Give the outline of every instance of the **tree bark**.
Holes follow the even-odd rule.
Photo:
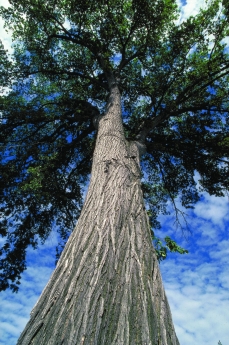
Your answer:
[[[120,94],[117,86],[113,85],[108,104],[106,114],[99,119],[96,147],[94,153],[91,180],[84,206],[76,227],[70,237],[60,258],[56,268],[36,305],[31,313],[31,317],[18,341],[18,345],[180,345],[175,332],[169,307],[162,283],[157,260],[152,243],[148,218],[145,210],[140,181],[141,174],[139,160],[139,145],[135,142],[129,142],[125,140],[122,122]]]

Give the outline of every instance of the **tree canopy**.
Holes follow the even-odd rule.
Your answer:
[[[7,90],[0,95],[1,124],[0,139],[1,164],[0,181],[0,231],[5,240],[1,249],[0,280],[0,290],[10,288],[17,291],[21,274],[26,267],[26,250],[28,246],[37,247],[39,240],[45,241],[55,226],[60,235],[59,253],[80,215],[84,189],[89,179],[96,134],[96,119],[104,113],[109,94],[111,77],[118,84],[122,99],[123,123],[127,140],[134,140],[146,144],[146,150],[141,162],[143,174],[142,188],[153,230],[160,228],[157,215],[166,212],[167,201],[171,200],[177,213],[175,199],[179,198],[183,207],[192,207],[198,201],[201,190],[219,196],[224,195],[229,186],[228,156],[229,150],[228,86],[229,60],[225,39],[229,34],[228,11],[228,1],[212,0],[195,17],[191,16],[179,24],[179,10],[174,0],[108,0],[104,1],[74,0],[11,0],[9,8],[0,8],[7,27],[13,31],[14,53],[10,58],[1,44],[0,56],[1,66],[1,86]],[[194,178],[195,172],[199,172],[201,189],[197,188]],[[174,244],[168,240],[167,245],[171,250]]]

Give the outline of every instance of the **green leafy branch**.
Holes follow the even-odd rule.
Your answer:
[[[24,191],[37,190],[41,188],[42,181],[43,179],[43,175],[41,171],[42,167],[43,166],[38,166],[36,167],[29,167],[27,170],[28,174],[30,174],[30,181],[22,186],[21,189]]]
[[[45,156],[41,155],[40,158],[40,164],[42,161],[43,165],[32,166],[28,167],[27,172],[28,177],[26,181],[25,180],[20,189],[27,192],[32,192],[37,194],[42,193],[42,185],[47,174],[53,166],[57,155],[53,154],[52,156]]]
[[[168,250],[171,252],[176,252],[181,254],[185,254],[189,251],[181,247],[173,240],[168,236],[166,236],[163,240],[153,235],[152,238],[153,239],[154,245],[156,252],[157,258],[159,262],[166,259],[168,251]]]

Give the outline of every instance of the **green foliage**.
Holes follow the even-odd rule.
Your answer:
[[[0,92],[2,93],[4,90],[9,84],[9,70],[11,65],[9,60],[7,56],[7,51],[4,50],[4,47],[0,39]]]
[[[31,245],[36,248],[38,240],[44,242],[56,223],[60,238],[60,249],[68,237],[80,213],[83,190],[89,178],[96,133],[93,123],[93,116],[104,113],[109,92],[112,82],[118,84],[122,96],[123,120],[127,139],[145,142],[147,150],[141,162],[144,175],[143,193],[150,212],[150,221],[154,229],[159,229],[158,214],[165,213],[168,201],[173,202],[175,213],[179,215],[175,202],[177,198],[185,208],[193,207],[200,195],[194,177],[195,172],[199,172],[201,189],[217,196],[223,195],[229,186],[228,157],[228,139],[229,135],[228,104],[229,58],[224,42],[229,33],[227,1],[213,0],[208,2],[207,7],[178,25],[179,12],[175,0],[140,1],[132,0],[87,1],[43,0],[11,0],[8,9],[1,7],[0,12],[7,28],[12,30],[14,40],[14,54],[10,61],[2,45],[0,58],[1,84],[3,88],[10,87],[8,94],[3,93],[0,97],[1,124],[0,139],[0,213],[0,232],[5,241],[1,251],[0,274],[0,289],[16,289],[21,273],[26,267],[25,258],[26,248]],[[158,247],[178,251],[183,251],[175,243],[166,241]]]
[[[176,252],[181,254],[185,254],[188,253],[188,250],[184,249],[181,247],[173,240],[168,236],[165,237],[164,240],[158,238],[153,235],[152,237],[154,244],[157,256],[157,258],[159,262],[166,259],[168,251],[168,250],[171,252]]]

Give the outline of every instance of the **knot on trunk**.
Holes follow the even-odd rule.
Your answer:
[[[134,157],[134,155],[137,159],[140,164],[140,159],[142,155],[146,152],[146,145],[138,141],[131,141],[129,144],[129,156]]]
[[[105,160],[104,163],[105,161],[104,173],[108,173],[110,164],[112,163],[111,160]]]

